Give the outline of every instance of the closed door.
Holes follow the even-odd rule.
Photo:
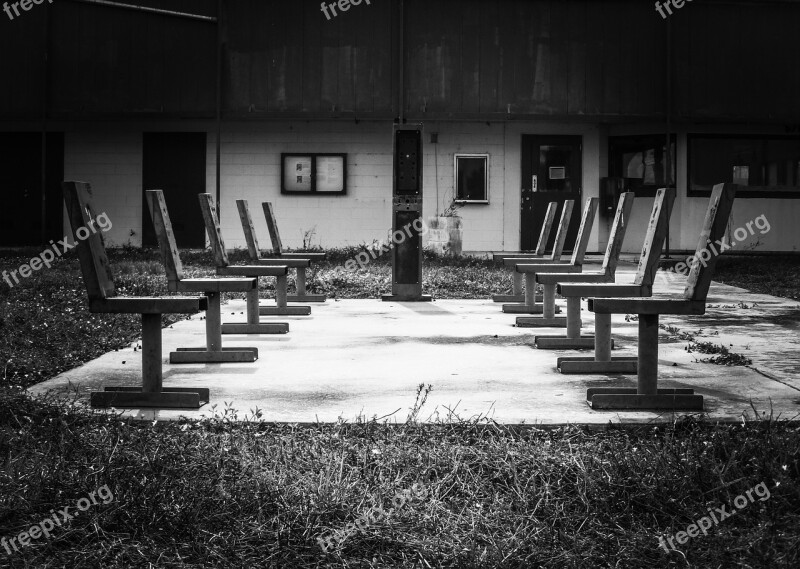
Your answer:
[[[197,195],[206,191],[206,133],[144,133],[143,142],[143,196],[142,243],[144,247],[157,247],[157,240],[147,204],[145,191],[156,189],[163,190],[178,248],[201,249],[205,247],[205,229]]]
[[[34,132],[22,133],[0,133],[0,195],[4,203],[0,210],[0,246],[34,246],[45,245],[51,240],[59,240],[64,238],[63,219],[63,200],[61,190],[64,168],[64,133],[48,133],[45,140],[46,155],[44,172],[42,168],[42,134]],[[44,174],[44,196],[42,189],[42,178]]]
[[[557,224],[565,200],[575,200],[576,207],[573,212],[566,240],[566,249],[572,248],[576,239],[580,223],[582,184],[582,136],[542,135],[522,135],[522,169],[521,250],[530,251],[536,248],[548,205],[552,201],[560,204],[556,220]],[[550,235],[547,248],[552,249],[557,231],[553,230]]]

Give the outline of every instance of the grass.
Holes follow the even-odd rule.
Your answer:
[[[800,255],[784,255],[764,257],[744,256],[732,257],[724,256],[719,259],[715,273],[714,280],[721,283],[746,289],[756,293],[788,298],[795,300],[800,300]]]
[[[576,429],[545,430],[510,428],[479,419],[421,425],[412,419],[420,407],[412,405],[409,422],[393,425],[374,422],[306,426],[237,422],[231,413],[221,409],[216,418],[197,422],[138,422],[87,413],[59,402],[35,402],[15,393],[0,396],[0,454],[5,462],[0,474],[0,535],[12,537],[65,507],[107,484],[115,499],[93,507],[47,539],[40,539],[5,560],[12,567],[380,567],[796,567],[800,561],[800,429],[772,422],[718,427],[687,420],[670,427],[591,433]],[[659,549],[659,536],[671,536],[763,482],[772,493],[768,501],[757,501],[672,553]],[[345,539],[324,552],[317,539],[350,527]],[[397,498],[414,487],[422,496],[403,502]]]
[[[688,419],[667,428],[640,428],[592,433],[577,429],[547,431],[506,427],[477,418],[418,423],[428,389],[409,395],[409,420],[396,425],[365,419],[354,424],[276,425],[244,420],[223,407],[213,420],[171,423],[147,423],[87,412],[79,405],[29,398],[20,390],[138,339],[141,327],[137,316],[89,314],[76,259],[71,256],[13,288],[0,284],[0,538],[14,536],[106,485],[113,493],[113,502],[90,507],[67,526],[8,557],[0,546],[0,565],[15,567],[661,567],[792,567],[800,565],[800,429],[789,424],[770,421],[722,427]],[[425,288],[439,298],[484,298],[511,288],[511,273],[487,260],[425,258]],[[338,298],[370,298],[389,290],[390,267],[384,258],[352,273],[341,268],[359,249],[333,251],[314,271],[308,288]],[[153,252],[125,249],[110,254],[118,288],[129,295],[166,295],[166,280]],[[770,500],[755,503],[669,554],[659,547],[658,536],[674,534],[762,482],[772,490]],[[183,254],[188,276],[209,276],[211,260],[207,251]],[[742,265],[720,266],[727,283],[743,286],[753,280]],[[765,263],[780,275],[772,292],[798,293],[787,268]],[[14,269],[32,257],[25,254],[0,253],[0,269]],[[346,536],[325,550],[317,539],[333,535]],[[424,492],[407,501],[397,499],[411,488]],[[233,254],[234,261],[246,260],[242,251]]]

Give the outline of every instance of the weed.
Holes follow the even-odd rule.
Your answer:
[[[694,343],[690,343],[685,350],[690,353],[715,354],[713,358],[699,359],[700,362],[726,366],[746,366],[752,364],[752,360],[740,354],[736,353],[730,352],[728,348],[720,344],[713,344],[709,342],[698,342]]]

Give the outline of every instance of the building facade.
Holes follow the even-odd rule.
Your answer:
[[[35,245],[65,234],[59,182],[67,178],[92,182],[98,206],[114,223],[106,237],[113,244],[147,245],[155,242],[143,199],[145,189],[164,188],[180,247],[203,247],[205,239],[196,193],[210,192],[218,199],[224,236],[229,246],[245,246],[234,200],[273,201],[285,244],[291,247],[356,245],[386,238],[391,220],[393,124],[418,122],[425,128],[424,215],[440,214],[456,200],[464,225],[465,251],[511,251],[532,249],[547,202],[601,196],[601,213],[590,240],[590,251],[602,251],[607,241],[615,188],[636,191],[637,199],[625,250],[638,253],[655,189],[674,184],[678,193],[670,229],[670,250],[694,250],[711,185],[727,181],[742,185],[732,217],[731,232],[757,218],[768,220],[770,230],[753,232],[735,248],[741,251],[794,252],[800,247],[800,127],[800,44],[793,37],[800,20],[800,1],[695,0],[666,15],[642,0],[383,0],[342,2],[238,0],[137,0],[122,6],[86,0],[39,4],[0,24],[4,83],[0,88],[0,188],[6,200],[0,215],[0,246]],[[256,230],[266,238],[266,224],[256,215]]]

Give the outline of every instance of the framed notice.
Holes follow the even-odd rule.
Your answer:
[[[282,154],[281,185],[281,194],[300,195],[345,195],[347,174],[346,161],[346,154]]]

